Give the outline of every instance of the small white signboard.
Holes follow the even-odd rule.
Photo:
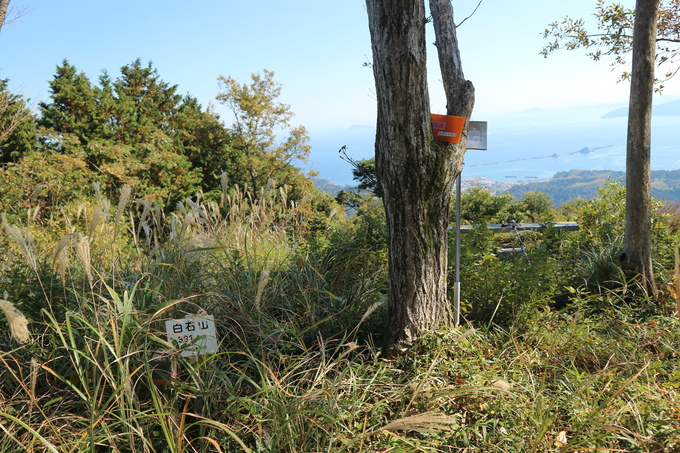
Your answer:
[[[487,121],[469,121],[468,128],[468,133],[466,145],[466,149],[487,150]]]
[[[169,320],[165,322],[167,335],[169,343],[176,344],[182,351],[180,356],[194,356],[209,353],[213,353],[217,351],[217,338],[213,315],[194,316],[187,315],[182,319]]]

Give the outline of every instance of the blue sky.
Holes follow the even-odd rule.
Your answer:
[[[36,101],[45,100],[56,66],[65,58],[95,81],[104,69],[116,78],[120,67],[140,58],[144,64],[151,60],[165,82],[179,85],[179,93],[191,93],[204,105],[212,103],[228,124],[228,112],[213,99],[218,92],[217,76],[224,75],[246,83],[251,73],[267,69],[275,71],[275,78],[283,87],[282,97],[296,115],[292,123],[306,125],[311,136],[358,125],[373,125],[376,118],[372,71],[362,65],[372,59],[364,0],[199,0],[192,2],[173,0],[12,0],[11,7],[25,10],[23,16],[0,31],[0,77],[10,78],[10,88]],[[580,52],[560,52],[545,60],[538,53],[546,43],[540,34],[548,23],[564,16],[591,18],[596,0],[483,0],[474,16],[468,19],[458,30],[465,75],[476,85],[477,99],[473,120],[510,121],[514,114],[531,109],[556,110],[603,103],[626,103],[629,85],[617,82],[617,70],[613,71],[608,61],[593,62]],[[434,49],[431,45],[429,74],[433,113],[444,113],[445,108]],[[480,0],[453,0],[457,23],[472,13]],[[680,96],[680,79],[667,84],[665,97]],[[634,6],[634,0],[623,0],[623,5]]]

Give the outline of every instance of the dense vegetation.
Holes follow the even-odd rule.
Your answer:
[[[3,142],[2,193],[3,233],[0,237],[0,308],[6,314],[0,320],[0,451],[245,452],[487,451],[492,452],[607,451],[671,452],[680,450],[680,326],[676,302],[680,277],[677,267],[678,219],[676,212],[658,202],[654,220],[655,265],[662,293],[657,300],[647,296],[615,263],[622,244],[625,189],[614,181],[605,182],[595,198],[578,200],[556,207],[545,193],[530,192],[516,198],[475,188],[461,199],[464,222],[481,225],[462,237],[462,326],[429,334],[397,359],[380,358],[387,271],[384,215],[379,199],[368,193],[343,194],[356,212],[349,217],[335,200],[313,189],[311,181],[291,163],[305,154],[304,130],[293,127],[282,144],[244,122],[227,127],[189,97],[177,97],[152,69],[133,62],[115,82],[104,75],[96,87],[65,61],[52,82],[52,97],[35,117],[27,113]],[[184,358],[166,338],[164,321],[202,312],[214,315],[220,344],[216,354]],[[276,107],[277,87],[267,71],[245,86],[225,77],[223,100],[242,112],[259,102]],[[548,227],[540,233],[516,231],[494,235],[482,225],[510,220],[545,222]],[[559,232],[549,226],[556,220],[576,220],[582,228],[576,232]],[[25,112],[21,97],[10,95],[7,112]],[[498,254],[499,247],[520,249],[510,257]]]
[[[303,192],[313,198],[305,202],[311,205],[329,198],[313,190],[312,183],[295,164],[306,160],[310,149],[305,127],[290,127],[292,111],[277,100],[281,87],[273,81],[273,73],[253,74],[251,84],[239,84],[231,78],[220,78],[224,90],[216,97],[231,109],[236,119],[231,126],[225,126],[214,112],[201,106],[194,97],[176,94],[177,87],[163,81],[151,64],[145,66],[138,60],[121,68],[121,75],[114,80],[105,72],[96,85],[67,61],[58,66],[50,87],[50,101],[40,103],[39,115],[15,113],[27,111],[27,102],[20,96],[6,92],[6,82],[0,86],[1,133],[2,143],[0,147],[1,177],[5,183],[0,190],[0,210],[13,217],[21,207],[15,201],[39,188],[33,196],[47,206],[68,205],[93,192],[83,192],[95,181],[104,193],[114,196],[124,184],[130,186],[135,196],[171,208],[178,202],[199,192],[212,201],[221,195],[223,185],[244,187],[250,194],[258,194],[272,179],[280,186],[289,186],[291,198],[301,201]],[[280,143],[275,140],[275,130],[289,135]]]

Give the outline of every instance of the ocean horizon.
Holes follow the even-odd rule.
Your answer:
[[[488,150],[470,150],[466,152],[462,178],[485,178],[492,181],[506,182],[552,178],[556,173],[573,169],[626,171],[626,141],[627,119],[625,104],[610,104],[551,111],[535,109],[519,113],[472,119],[488,121]],[[310,132],[312,148],[309,162],[304,168],[319,172],[318,178],[329,180],[339,185],[354,185],[350,164],[341,159],[339,151],[345,145],[347,155],[356,160],[371,158],[374,154],[375,125],[357,125],[342,130]],[[680,101],[675,100],[654,108],[665,114],[653,116],[651,164],[652,170],[680,170]]]

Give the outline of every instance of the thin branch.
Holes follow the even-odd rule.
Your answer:
[[[484,0],[480,0],[479,2],[471,14],[465,18],[457,25],[456,24],[456,28],[460,27],[463,23],[469,19],[475,14],[477,10],[480,6],[483,1]]]
[[[18,9],[13,7],[9,9],[10,0],[0,0],[0,31],[4,25],[11,24],[17,20],[21,17],[26,14],[28,8],[24,8]],[[8,12],[11,13],[11,17],[7,19]]]
[[[633,35],[621,34],[601,33],[603,34],[589,34],[584,36],[587,38],[606,37],[615,36],[621,38],[625,38],[632,39]],[[656,38],[656,42],[665,42],[680,43],[680,39],[666,38]],[[574,39],[578,39],[582,36],[575,35],[565,35],[565,38]]]

